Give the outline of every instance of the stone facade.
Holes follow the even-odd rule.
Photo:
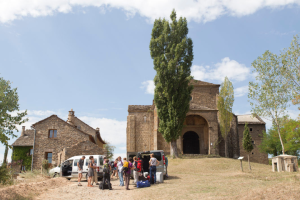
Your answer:
[[[250,124],[252,123],[248,124],[249,132],[252,138],[253,142],[252,141],[254,148],[250,154],[250,162],[255,162],[259,163],[268,164],[269,163],[268,159],[268,155],[259,151],[258,145],[260,145],[262,140],[262,132],[265,131],[266,131],[265,124]],[[240,152],[240,156],[244,156],[246,160],[247,159],[248,153],[243,149],[242,145],[242,141],[245,123],[241,122],[239,122],[238,126],[239,140]]]
[[[219,125],[217,103],[220,85],[194,80],[190,81],[194,86],[194,88],[191,95],[190,108],[184,123],[184,127],[177,142],[179,153],[188,154],[212,154],[225,156],[225,143],[224,139],[221,135]],[[129,105],[128,109],[127,126],[127,153],[152,150],[162,150],[167,154],[171,153],[171,145],[165,141],[161,133],[158,132],[159,122],[157,114],[157,109],[153,101],[153,105]],[[234,158],[238,158],[243,152],[241,149],[240,142],[242,138],[243,129],[240,129],[239,116],[233,115],[230,132],[227,136],[229,152],[229,157]],[[254,162],[264,163],[268,163],[267,154],[257,153],[257,150],[255,149],[252,157]],[[263,127],[265,127],[265,123],[257,119],[252,122],[254,124],[259,124]],[[260,144],[262,138],[254,137],[257,144]],[[262,133],[262,129],[260,129],[260,133]]]
[[[70,147],[67,147],[63,148],[63,150],[57,154],[58,158],[57,157],[58,163],[62,163],[65,160],[71,157],[78,155],[106,155],[106,154],[105,150],[94,143],[89,141],[84,141]]]
[[[77,155],[91,154],[95,155],[104,153],[103,146],[106,143],[101,139],[99,128],[95,129],[86,124],[76,117],[73,110],[69,111],[68,121],[61,120],[57,115],[53,115],[32,125],[32,128],[36,129],[35,140],[34,139],[33,134],[26,139],[21,133],[21,135],[12,146],[26,146],[30,145],[34,147],[33,154],[33,168],[38,168],[42,165],[42,161],[45,160],[48,153],[52,153],[52,165],[56,166],[66,159],[72,156]],[[56,137],[50,137],[49,130],[56,130]],[[30,133],[33,133],[33,130],[30,130]]]

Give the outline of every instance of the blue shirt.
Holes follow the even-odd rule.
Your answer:
[[[168,166],[168,159],[169,158],[165,157],[165,165]]]

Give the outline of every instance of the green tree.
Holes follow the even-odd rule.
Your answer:
[[[19,106],[18,102],[19,98],[17,92],[17,88],[12,89],[11,87],[11,83],[10,82],[5,80],[1,77],[0,78],[0,142],[5,145],[8,145],[8,141],[10,140],[10,137],[18,137],[13,133],[14,129],[18,131],[16,125],[20,125],[28,120],[29,119],[23,119],[23,118],[27,113],[27,111],[23,112],[16,112],[19,111]]]
[[[281,143],[282,149],[282,153],[285,154],[284,145],[281,137],[280,130],[280,126],[281,126],[279,118],[285,116],[286,109],[291,98],[289,90],[289,85],[284,80],[284,78],[278,69],[280,68],[282,62],[281,57],[268,51],[266,51],[262,56],[257,58],[252,64],[254,69],[253,71],[256,75],[254,82],[249,82],[249,91],[248,98],[250,99],[251,111],[252,113],[268,119],[272,121],[276,126],[278,135]]]
[[[188,31],[187,22],[186,18],[181,17],[177,22],[175,9],[170,16],[171,20],[170,24],[166,19],[159,19],[155,20],[152,31],[150,45],[150,50],[151,58],[153,59],[154,67],[157,73],[154,79],[155,87],[154,101],[156,106],[159,119],[159,131],[167,142],[171,142],[172,149],[171,154],[176,157],[178,157],[177,146],[176,141],[179,137],[181,133],[186,115],[189,110],[190,95],[192,91],[193,87],[190,83],[192,79],[191,73],[191,69],[193,57],[193,44],[191,39],[187,37]]]
[[[282,121],[280,127],[282,139],[285,146],[285,152],[290,155],[294,155],[299,156],[300,142],[300,128],[299,130],[300,121],[292,119],[287,116],[285,116],[285,117],[278,119]],[[277,133],[277,128],[276,124],[273,123],[272,127],[268,130],[268,133],[264,133],[261,145],[259,145],[259,148],[261,152],[265,152],[274,156],[276,156],[282,153],[282,149],[279,137]]]
[[[106,154],[108,155],[106,155],[107,159],[112,159],[114,155],[114,152],[115,146],[113,146],[108,142],[105,141],[106,144],[104,144],[104,149],[106,150]]]
[[[228,148],[228,142],[227,138],[229,131],[230,133],[231,122],[233,117],[232,112],[232,108],[234,100],[234,95],[233,86],[232,84],[226,76],[224,80],[224,81],[221,85],[220,91],[217,104],[218,109],[218,113],[220,124],[220,130],[225,142],[225,157],[229,157]]]
[[[282,59],[281,73],[284,78],[285,83],[290,86],[290,90],[288,90],[292,93],[293,97],[293,102],[296,106],[296,104],[300,104],[300,52],[299,35],[294,35],[293,39],[289,48],[285,49],[284,50],[281,55]]]
[[[253,149],[254,148],[252,142],[252,138],[249,131],[248,125],[246,122],[244,129],[242,143],[243,144],[243,148],[248,154],[248,160],[249,168],[251,171],[250,158],[250,153]]]

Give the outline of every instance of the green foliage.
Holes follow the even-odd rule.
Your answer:
[[[283,152],[284,154],[284,146],[281,138],[280,129],[280,123],[279,118],[285,116],[286,109],[291,99],[290,89],[290,85],[286,83],[279,69],[280,69],[282,61],[282,56],[278,56],[268,51],[266,51],[262,56],[257,58],[252,64],[254,71],[253,71],[256,75],[256,82],[249,82],[249,92],[248,97],[250,100],[250,104],[252,108],[251,112],[260,116],[268,119],[275,123],[277,128],[277,132],[279,136],[281,143]]]
[[[290,118],[286,116],[284,117],[279,119],[281,124],[280,129],[281,134],[283,143],[284,143],[286,153],[290,155],[294,155],[299,156],[300,144],[300,131],[299,127],[300,125],[300,121],[298,120],[290,119]],[[282,154],[282,147],[280,141],[280,139],[277,133],[277,128],[276,124],[273,123],[272,127],[268,130],[268,133],[263,133],[263,139],[261,145],[259,145],[260,151],[265,152],[274,156],[276,156]]]
[[[17,92],[17,88],[12,89],[10,85],[10,82],[5,80],[1,77],[0,78],[0,142],[5,145],[8,145],[8,140],[10,140],[10,135],[12,138],[17,136],[13,134],[13,130],[18,130],[16,126],[16,125],[20,125],[25,122],[29,120],[27,119],[22,119],[27,113],[27,111],[23,112],[18,112],[19,110],[19,106],[18,102],[19,98]]]
[[[113,146],[108,142],[104,141],[107,143],[105,144],[104,145],[104,149],[106,150],[107,156],[106,155],[107,159],[111,160],[113,158],[114,154],[114,152],[115,146]]]
[[[253,149],[254,148],[252,142],[252,137],[251,137],[247,123],[246,122],[244,129],[242,142],[243,146],[243,148],[246,152],[250,153]]]
[[[7,166],[2,165],[0,168],[0,184],[4,185],[11,184],[12,184],[12,181],[11,170],[6,167]]]
[[[42,165],[43,169],[45,169],[48,173],[48,169],[50,168],[48,161],[48,160],[45,159],[42,161]]]
[[[292,92],[293,96],[295,97],[300,95],[300,52],[299,35],[294,35],[293,39],[289,48],[285,49],[284,50],[281,55],[282,57],[282,63],[281,72],[285,79],[284,78],[285,83],[289,85],[290,90],[288,91]]]
[[[22,165],[26,167],[25,168],[26,170],[30,170],[31,168],[31,166],[32,156],[29,156],[30,151],[31,147],[20,147],[16,146],[15,148],[14,146],[13,157],[13,161],[18,161],[22,160]]]
[[[157,73],[154,79],[155,87],[154,101],[156,106],[159,119],[159,131],[163,136],[167,142],[171,142],[173,151],[176,155],[174,156],[178,157],[176,142],[182,130],[184,121],[189,108],[190,95],[194,86],[189,84],[192,79],[190,75],[193,57],[193,44],[191,39],[187,37],[188,31],[187,22],[186,18],[176,19],[176,13],[174,9],[170,16],[171,22],[164,19],[156,19],[153,26],[150,44],[150,50],[151,58],[153,59],[154,67]]]
[[[219,112],[218,112],[220,123],[220,127],[221,133],[225,141],[225,157],[228,157],[229,155],[228,153],[227,136],[230,131],[231,123],[233,117],[232,112],[232,108],[234,100],[234,95],[233,86],[229,79],[225,77],[224,81],[221,85],[220,91],[218,99],[217,105]]]

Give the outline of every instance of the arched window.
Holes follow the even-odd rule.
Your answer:
[[[147,120],[147,117],[145,115],[144,117],[144,122],[148,121]]]
[[[191,97],[193,96],[190,96],[190,100],[191,102],[193,98]]]

